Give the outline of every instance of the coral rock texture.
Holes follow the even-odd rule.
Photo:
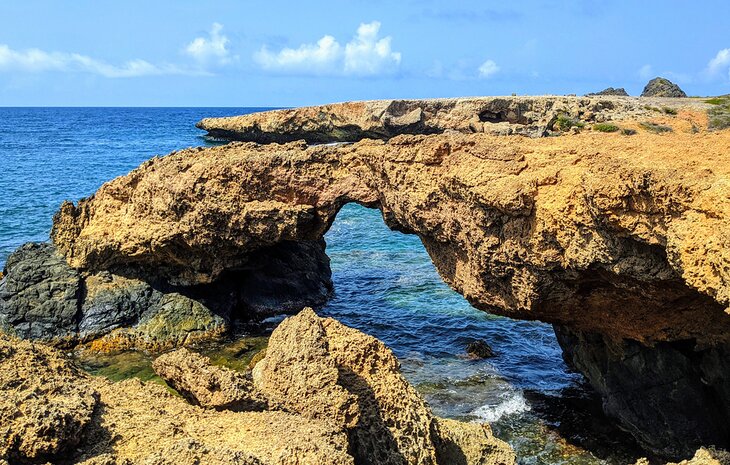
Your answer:
[[[280,402],[289,411],[330,422],[348,431],[352,453],[356,462],[361,464],[464,465],[488,464],[495,465],[509,465],[515,462],[514,452],[503,442],[494,438],[488,425],[468,424],[434,417],[425,401],[400,373],[400,365],[390,350],[380,341],[329,318],[320,318],[310,309],[305,309],[297,315],[286,319],[273,333],[265,357],[254,367],[254,382],[263,393]]]
[[[155,359],[153,366],[154,371],[173,388],[187,399],[196,405],[221,410],[251,411],[267,409],[266,401],[255,389],[251,381],[245,375],[226,368],[211,365],[208,358],[183,348],[162,355]]]

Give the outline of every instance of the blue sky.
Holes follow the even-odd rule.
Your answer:
[[[288,1],[274,0],[204,1],[2,0],[0,4],[0,106],[289,106],[377,98],[414,98],[483,95],[587,93],[609,86],[625,87],[631,94],[638,94],[647,80],[660,74],[679,83],[689,95],[730,94],[730,1],[541,1],[405,0]]]

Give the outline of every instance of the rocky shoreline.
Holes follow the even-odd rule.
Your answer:
[[[159,464],[188,463],[213,464],[323,464],[352,465],[356,463],[445,465],[450,464],[514,465],[516,457],[508,445],[492,436],[489,426],[435,418],[424,401],[400,374],[398,361],[381,342],[332,320],[317,317],[310,308],[284,321],[273,333],[266,354],[256,365],[253,376],[210,365],[206,359],[183,350],[161,356],[154,364],[158,373],[186,399],[174,396],[159,385],[130,380],[116,384],[79,372],[58,350],[0,335],[0,463],[76,463],[89,465],[132,463]]]
[[[477,308],[516,318],[553,323],[567,361],[581,372],[604,399],[604,410],[651,452],[672,459],[690,458],[700,446],[730,447],[730,379],[726,377],[730,344],[728,249],[730,132],[708,130],[707,103],[697,99],[601,97],[514,97],[348,103],[200,121],[199,126],[215,137],[243,141],[206,149],[189,149],[148,161],[128,175],[106,183],[91,198],[63,205],[54,219],[52,244],[26,244],[9,258],[0,287],[0,324],[7,333],[66,346],[89,342],[98,350],[127,348],[166,349],[225,333],[237,321],[323,303],[333,289],[323,237],[343,205],[352,202],[380,210],[390,228],[419,236],[443,279]],[[316,373],[332,372],[331,381],[314,388],[283,368],[278,375],[289,377],[269,385],[267,401],[311,420],[340,419],[340,428],[355,428],[347,443],[359,464],[374,461],[361,448],[388,435],[372,416],[360,417],[366,427],[354,427],[354,401],[335,385],[356,375],[331,369],[339,363],[333,354]],[[253,375],[276,363],[286,366],[302,355],[292,344],[310,335],[310,327],[295,329],[282,354],[268,353]],[[419,463],[438,463],[439,440],[428,426],[415,436],[427,442],[416,447]],[[316,393],[343,401],[320,412]],[[298,388],[317,405],[298,405],[291,396]],[[397,441],[371,447],[384,452],[401,448]],[[451,433],[450,439],[481,436],[477,431]],[[337,344],[328,338],[317,358]],[[74,401],[83,410],[93,396]],[[128,389],[145,391],[148,387],[125,384]],[[426,407],[408,406],[409,416]],[[325,382],[313,374],[306,382]],[[8,338],[7,347],[24,344]]]

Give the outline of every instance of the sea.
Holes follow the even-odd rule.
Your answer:
[[[521,464],[632,464],[641,454],[626,435],[601,413],[600,402],[577,373],[571,371],[564,362],[551,326],[540,322],[518,321],[476,310],[441,280],[418,237],[388,230],[379,211],[353,204],[343,207],[325,238],[332,268],[335,290],[332,300],[317,311],[374,336],[388,345],[399,359],[404,375],[425,397],[437,415],[469,421],[489,421],[496,435],[513,445]],[[12,251],[27,241],[47,241],[54,213],[64,200],[76,201],[95,192],[105,182],[128,172],[147,159],[187,147],[218,145],[222,142],[209,139],[193,125],[204,117],[232,116],[267,110],[262,108],[0,108],[0,269]],[[486,341],[496,356],[482,360],[469,357],[464,348],[472,341]],[[126,359],[110,359],[102,362],[107,370],[134,357],[135,363],[149,364],[148,354],[128,354]],[[135,370],[116,370],[134,376]]]

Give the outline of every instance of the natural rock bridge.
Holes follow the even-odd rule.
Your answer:
[[[443,279],[477,308],[510,317],[552,322],[569,363],[581,371],[604,398],[604,409],[650,450],[672,457],[690,455],[700,445],[730,446],[730,314],[730,163],[730,134],[694,130],[703,115],[693,103],[663,102],[678,107],[674,133],[662,136],[645,132],[630,136],[592,132],[547,138],[507,137],[495,134],[552,134],[557,117],[564,113],[579,121],[619,120],[627,127],[637,126],[646,106],[633,99],[516,98],[358,104],[265,113],[228,120],[204,120],[200,125],[217,136],[248,140],[214,148],[185,150],[148,161],[128,175],[106,183],[95,195],[76,204],[64,203],[54,220],[52,239],[57,252],[46,250],[46,259],[71,271],[73,309],[47,320],[30,312],[18,318],[18,290],[49,285],[38,277],[23,285],[21,259],[11,260],[0,293],[0,322],[20,335],[76,342],[101,336],[113,329],[147,322],[145,308],[121,312],[95,325],[104,308],[93,299],[110,286],[128,293],[125,302],[146,295],[170,314],[207,314],[206,324],[185,333],[214,331],[224,326],[231,313],[277,305],[276,299],[258,299],[257,293],[288,291],[290,306],[324,299],[331,285],[322,238],[342,206],[350,202],[380,209],[389,228],[419,236]],[[309,146],[303,141],[276,145],[275,133],[284,141],[299,137],[314,142],[370,137],[351,144]],[[33,327],[56,326],[63,321],[65,334],[33,333]],[[130,286],[150,286],[149,290],[129,292]],[[173,308],[158,303],[166,299],[175,301]]]

